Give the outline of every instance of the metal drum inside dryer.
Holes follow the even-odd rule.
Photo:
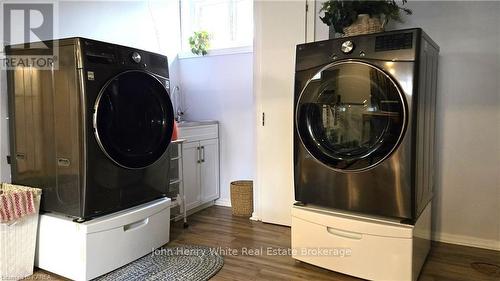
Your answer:
[[[319,162],[339,172],[363,171],[374,167],[389,156],[398,145],[405,128],[406,114],[405,99],[395,81],[381,69],[373,65],[358,61],[347,61],[327,65],[315,74],[307,83],[300,95],[296,109],[296,121],[298,134],[307,151]]]

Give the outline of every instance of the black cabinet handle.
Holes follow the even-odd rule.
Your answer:
[[[201,148],[200,146],[197,147],[198,153],[198,158],[197,163],[201,163],[201,150],[200,152]]]
[[[201,146],[202,154],[201,162],[205,162],[205,151],[204,146]]]

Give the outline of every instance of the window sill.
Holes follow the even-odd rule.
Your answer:
[[[242,46],[244,47],[240,47],[226,48],[209,50],[207,55],[203,56],[199,55],[196,55],[190,52],[182,52],[178,54],[178,58],[181,59],[200,58],[217,56],[230,55],[236,54],[251,53],[253,52],[253,46]]]

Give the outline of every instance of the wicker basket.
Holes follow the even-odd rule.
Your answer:
[[[253,181],[235,181],[231,182],[230,191],[231,202],[232,208],[232,214],[236,216],[241,216],[250,217],[253,212]]]
[[[33,274],[33,271],[38,222],[38,214],[41,195],[41,189],[34,188],[4,183],[0,184],[0,191],[3,193],[14,193],[20,191],[27,191],[32,192],[34,198],[35,208],[35,214],[29,215],[21,218],[9,224],[4,223],[0,223],[0,280],[16,280],[24,278]]]
[[[378,17],[371,17],[366,14],[360,14],[355,22],[351,25],[347,27],[343,28],[344,36],[351,36],[365,34],[376,33],[384,31],[384,25],[382,20]]]

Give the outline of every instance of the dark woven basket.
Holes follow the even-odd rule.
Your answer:
[[[358,15],[358,19],[351,25],[343,29],[344,33],[344,36],[351,36],[365,34],[376,33],[384,31],[384,24],[382,20],[378,17],[371,17],[367,15]]]

